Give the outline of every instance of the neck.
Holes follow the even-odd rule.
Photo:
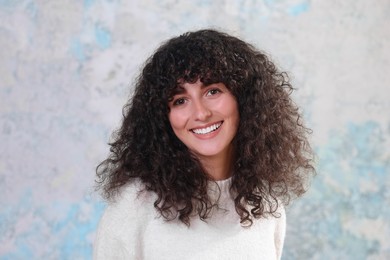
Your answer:
[[[233,149],[234,148],[230,147],[224,153],[213,156],[207,157],[202,156],[199,159],[202,165],[213,180],[223,180],[228,178],[232,176],[232,167],[234,155]]]

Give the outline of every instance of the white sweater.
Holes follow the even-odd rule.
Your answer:
[[[94,247],[94,259],[102,259],[106,260],[113,259],[176,259],[180,260],[187,259],[224,259],[264,259],[268,260],[275,259],[280,259],[284,241],[286,226],[285,212],[283,207],[279,207],[280,218],[271,217],[254,220],[252,227],[243,228],[240,224],[240,219],[235,210],[234,203],[230,196],[229,189],[232,178],[217,182],[221,189],[221,195],[219,199],[219,209],[213,209],[212,216],[204,222],[197,215],[191,218],[190,228],[178,220],[167,221],[157,213],[153,205],[157,195],[150,192],[138,193],[143,187],[140,182],[135,182],[128,185],[122,190],[120,197],[114,202],[109,204],[100,222]],[[210,183],[210,196],[216,198],[217,190],[214,183]]]

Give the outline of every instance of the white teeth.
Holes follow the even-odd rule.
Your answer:
[[[193,132],[197,134],[207,134],[218,129],[222,124],[221,122],[216,124],[215,124],[205,128],[197,129],[192,129],[192,133]]]

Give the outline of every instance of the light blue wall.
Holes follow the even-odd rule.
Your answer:
[[[210,27],[221,29],[247,40],[269,53],[280,67],[292,73],[294,85],[299,89],[295,92],[296,101],[302,108],[308,124],[313,130],[312,142],[317,153],[318,173],[308,194],[288,208],[288,229],[283,259],[390,259],[390,23],[390,2],[361,0],[282,0],[246,1],[203,0],[189,1],[155,0],[138,1],[100,0],[66,1],[0,0],[0,259],[90,259],[96,226],[105,206],[93,191],[94,168],[108,153],[107,142],[111,132],[118,126],[123,105],[130,92],[131,83],[138,73],[140,66],[161,41],[189,30]]]

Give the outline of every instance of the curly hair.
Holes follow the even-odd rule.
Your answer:
[[[146,190],[154,192],[157,196],[154,206],[167,221],[176,218],[189,226],[191,213],[196,213],[203,220],[209,217],[213,205],[207,191],[209,182],[213,181],[196,156],[175,136],[168,119],[169,108],[168,103],[179,84],[184,82],[193,83],[199,80],[204,84],[224,83],[237,100],[240,118],[236,136],[233,141],[235,152],[232,181],[230,191],[234,196],[235,207],[243,226],[251,226],[253,219],[276,213],[280,203],[288,204],[290,200],[304,194],[308,177],[314,172],[312,152],[306,135],[311,131],[303,125],[299,110],[291,99],[292,87],[286,73],[280,72],[265,54],[246,42],[222,32],[211,30],[199,30],[173,38],[161,45],[147,61],[135,85],[133,96],[123,108],[123,121],[121,127],[113,134],[113,140],[110,144],[110,156],[97,167],[98,185],[106,199],[114,197],[124,185],[136,179],[141,180]]]

